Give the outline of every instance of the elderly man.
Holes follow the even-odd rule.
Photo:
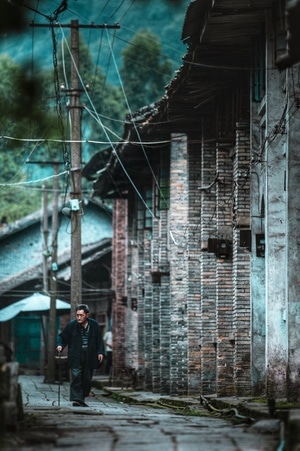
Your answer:
[[[61,352],[68,345],[68,362],[71,372],[70,395],[70,399],[75,407],[89,407],[85,402],[85,398],[89,395],[91,389],[93,372],[103,360],[105,352],[104,345],[100,328],[97,322],[93,319],[89,317],[89,307],[85,304],[79,304],[76,308],[76,319],[69,322],[61,333],[59,334],[56,348],[57,352]]]

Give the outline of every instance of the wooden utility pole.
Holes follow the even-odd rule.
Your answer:
[[[81,238],[82,195],[81,172],[82,159],[81,138],[81,115],[80,94],[82,90],[80,87],[79,72],[79,28],[100,29],[115,29],[120,28],[120,24],[109,25],[105,24],[99,25],[95,24],[83,25],[79,24],[77,20],[72,20],[70,24],[60,24],[51,22],[50,24],[39,24],[31,23],[31,27],[48,27],[71,28],[71,89],[63,89],[70,97],[71,139],[71,191],[70,195],[71,215],[71,312],[71,316],[75,314],[75,306],[82,302],[82,282],[81,255],[82,251]]]
[[[82,204],[81,166],[82,162],[81,135],[81,111],[80,98],[79,65],[79,25],[77,20],[71,20],[71,54],[72,58],[71,65],[70,115],[71,119],[71,209],[71,317],[75,312],[75,306],[81,303],[82,299],[82,281],[81,258],[81,226]]]
[[[58,163],[54,163],[54,169],[53,194],[52,227],[52,253],[50,275],[50,301],[49,324],[48,356],[47,363],[47,383],[55,383],[55,363],[56,333],[56,317],[57,284],[56,273],[58,269],[57,259],[58,257],[57,252],[58,244],[57,246],[58,230],[58,188],[59,190],[58,181]]]

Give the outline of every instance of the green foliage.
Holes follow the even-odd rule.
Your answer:
[[[9,223],[16,221],[25,216],[38,210],[41,206],[41,198],[39,193],[30,191],[25,188],[13,188],[9,189],[1,190],[1,196],[0,217],[6,216]]]
[[[5,215],[10,223],[37,210],[41,203],[39,192],[30,190],[30,192],[25,186],[19,185],[14,185],[15,182],[19,183],[25,180],[25,178],[20,171],[20,167],[17,163],[18,158],[14,158],[15,152],[11,150],[7,150],[6,152],[0,152],[0,161],[1,171],[0,184],[1,182],[0,191],[1,195],[0,212],[0,219]]]
[[[124,86],[130,107],[132,111],[159,99],[163,95],[166,82],[170,79],[172,71],[172,66],[170,60],[162,55],[161,45],[159,39],[149,30],[140,30],[133,38],[129,44],[122,52],[123,64],[121,71]]]
[[[83,105],[82,114],[82,135],[85,140],[90,139],[106,143],[98,146],[97,151],[102,147],[108,147],[110,142],[118,140],[122,133],[124,118],[127,111],[121,89],[108,83],[106,77],[101,68],[95,66],[92,61],[92,57],[88,48],[81,34],[79,34],[79,45],[80,63],[79,70],[80,74],[81,104]],[[71,59],[65,44],[64,59],[61,51],[59,54],[60,69],[59,78],[64,83],[64,74],[70,74],[71,70]],[[95,145],[83,144],[83,160],[87,162],[95,151]],[[62,72],[63,64],[65,68],[64,73]]]
[[[27,66],[20,66],[13,62],[9,57],[4,55],[0,59],[0,125],[2,134],[9,134],[19,138],[22,137],[32,135],[38,136],[39,133],[44,133],[44,129],[51,130],[53,122],[54,116],[46,109],[43,96],[43,81],[41,77],[32,76],[31,72]]]
[[[51,161],[63,161],[65,156],[64,152],[69,152],[69,145],[64,146],[51,140],[69,139],[69,131],[68,105],[71,97],[67,91],[60,90],[60,85],[65,82],[64,74],[70,75],[71,67],[71,59],[66,49],[64,59],[61,50],[58,56],[58,63],[59,71],[56,78],[53,69],[45,71],[37,77],[32,76],[28,67],[19,66],[8,56],[0,57],[0,132],[2,137],[7,136],[15,139],[2,138],[0,142],[0,162],[2,170],[0,178],[1,200],[0,215],[7,216],[10,222],[20,218],[32,212],[40,207],[40,193],[34,189],[26,188],[19,183],[31,178],[42,178],[52,173],[52,169],[49,165],[46,174],[42,164],[28,170],[27,159],[46,162]],[[102,147],[108,147],[110,139],[117,142],[122,133],[123,123],[126,112],[125,102],[120,88],[110,85],[100,69],[96,71],[86,44],[80,38],[80,76],[82,84],[81,90],[82,120],[83,139],[107,142]],[[99,150],[99,146],[83,144],[83,161],[88,161],[94,152]],[[20,138],[31,138],[45,140],[38,143],[26,141]],[[88,183],[83,179],[83,188],[89,190]],[[84,92],[85,85],[89,85],[88,91]],[[59,82],[59,87],[54,82],[57,78]]]
[[[1,198],[0,215],[8,216],[10,222],[30,213],[40,207],[40,192],[33,187],[27,189],[19,183],[27,180],[41,178],[53,174],[52,167],[48,166],[47,171],[41,167],[26,164],[28,159],[42,161],[57,160],[62,161],[70,151],[69,144],[56,143],[52,140],[68,139],[70,135],[69,107],[70,95],[53,82],[67,83],[66,77],[70,82],[71,60],[67,44],[64,48],[64,53],[58,45],[58,74],[54,73],[52,65],[38,74],[33,65],[19,65],[11,58],[2,54],[0,58],[0,133],[2,137],[0,141],[0,159],[1,169],[0,182]],[[96,144],[82,143],[83,162],[87,162],[94,153],[104,148],[110,147],[110,141],[117,142],[122,137],[125,116],[128,112],[128,105],[132,111],[159,99],[164,93],[164,86],[171,79],[172,68],[170,60],[163,54],[159,37],[149,30],[140,30],[124,49],[123,39],[116,39],[115,56],[121,53],[120,49],[123,45],[122,60],[122,80],[127,99],[124,99],[123,90],[119,85],[119,78],[113,80],[114,86],[108,82],[108,74],[94,64],[93,59],[98,44],[92,40],[88,47],[80,33],[80,65],[82,117],[82,139],[87,140],[100,141],[104,144]],[[130,22],[130,28],[136,29],[141,20],[141,14],[147,14],[147,22],[151,22],[151,28],[168,35],[167,41],[177,41],[171,36],[178,32],[178,19],[181,26],[180,0],[166,0],[165,2],[155,1],[151,3],[138,1],[139,6],[126,17]],[[21,35],[15,35],[14,54],[20,55],[18,44]],[[19,29],[19,17],[15,26],[7,23],[8,29]],[[41,139],[40,143],[20,140],[21,138]],[[43,52],[43,58],[51,58],[51,51]],[[35,43],[37,47],[44,49],[45,41]],[[92,2],[91,7],[98,11],[98,2]],[[88,181],[82,180],[84,188],[89,190]],[[113,10],[105,12],[109,18],[115,7],[107,5]],[[5,24],[0,22],[0,29],[5,30]],[[27,48],[30,54],[31,41]],[[13,137],[17,139],[2,138],[5,136]],[[100,49],[106,53],[108,49]],[[85,93],[86,86],[90,86]]]
[[[31,77],[28,67],[16,65],[8,56],[1,56],[0,61],[0,131],[2,138],[0,142],[0,160],[1,170],[0,181],[1,199],[0,216],[7,216],[10,222],[20,218],[38,209],[40,204],[40,194],[36,191],[26,189],[21,183],[26,181],[25,169],[27,160],[30,155],[39,156],[39,148],[37,144],[21,140],[21,138],[42,137],[48,137],[56,133],[55,115],[47,109],[43,96],[43,78]]]

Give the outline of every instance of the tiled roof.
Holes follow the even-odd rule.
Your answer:
[[[192,138],[199,136],[199,125],[203,117],[211,117],[218,102],[230,92],[230,87],[237,85],[241,74],[250,73],[251,56],[253,39],[261,34],[267,8],[273,4],[274,0],[214,0],[192,0],[187,9],[182,31],[182,41],[187,44],[187,52],[183,59],[183,63],[165,90],[165,94],[158,102],[140,109],[125,120],[123,139],[116,147],[117,155],[111,151],[110,158],[104,163],[97,156],[93,156],[93,164],[97,160],[99,173],[94,184],[95,194],[103,198],[116,197],[129,188],[128,174],[133,181],[137,175],[148,174],[145,155],[155,161],[155,149],[167,146],[172,133],[186,133]],[[84,176],[93,176],[90,162]],[[127,174],[125,174],[119,162],[118,154],[126,168]],[[139,141],[145,143],[140,146]]]
[[[43,238],[41,230],[42,212],[38,212],[4,228],[0,233],[0,293],[12,288],[27,280],[37,277],[42,271]],[[82,217],[82,244],[83,252],[88,255],[92,252],[97,253],[103,242],[111,241],[112,233],[111,212],[105,207],[91,202],[84,207],[84,214]],[[60,220],[58,238],[58,263],[63,262],[65,263],[70,260],[71,232],[70,225],[70,220],[62,214],[60,214]],[[49,237],[48,242],[51,251],[51,223],[49,223]],[[51,221],[51,215],[48,220]]]

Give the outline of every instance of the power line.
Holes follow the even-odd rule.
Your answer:
[[[0,186],[6,187],[20,185],[28,185],[30,184],[42,182],[53,178],[55,177],[59,177],[61,176],[69,173],[69,171],[63,171],[63,172],[56,175],[53,175],[35,180],[25,181],[13,183],[0,183]]]

